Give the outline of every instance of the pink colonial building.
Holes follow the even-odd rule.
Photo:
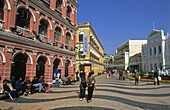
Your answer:
[[[24,78],[28,75],[31,79],[36,76],[44,75],[45,81],[52,84],[53,76],[53,71],[59,69],[57,70],[61,70],[61,77],[75,74],[76,51],[75,53],[76,39],[76,33],[77,27],[76,29],[77,17],[77,6],[78,8],[77,0],[0,0],[0,75],[2,79],[10,79],[11,76],[15,76],[17,78],[21,77]]]

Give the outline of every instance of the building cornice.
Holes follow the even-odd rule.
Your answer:
[[[76,8],[80,6],[73,0],[70,0],[71,4],[73,4]]]
[[[48,44],[43,43],[38,41],[34,41],[34,40],[22,37],[21,37],[17,35],[12,34],[0,31],[0,39],[11,41],[13,42],[22,44],[26,45],[30,44],[28,45],[33,46],[39,48],[48,50],[59,53],[70,55],[74,56],[78,54],[75,52],[71,52],[73,51],[66,50],[56,47],[53,46]]]

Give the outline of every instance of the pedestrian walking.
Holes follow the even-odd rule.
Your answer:
[[[107,70],[107,77],[108,79],[110,75],[110,71],[108,70]]]
[[[113,79],[113,71],[110,71],[110,79]]]
[[[119,80],[122,80],[122,74],[123,74],[121,69],[119,72]]]
[[[135,85],[138,85],[139,78],[139,74],[137,70],[135,70]]]
[[[125,80],[125,75],[126,77],[125,71],[124,69],[122,72],[123,80]]]
[[[159,77],[158,73],[159,75],[159,71],[158,69],[155,73],[154,71],[154,85],[156,85],[156,82],[158,86],[159,84],[159,80],[158,75]]]
[[[80,82],[79,80],[80,84],[79,83],[80,91],[80,96],[79,97],[81,102],[84,98],[85,100],[85,93],[87,85],[85,76],[85,72],[81,72],[83,73],[80,73]]]
[[[79,71],[77,71],[76,74],[76,81],[79,81]]]
[[[94,77],[94,72],[92,72],[94,71],[90,72],[88,78],[87,78],[88,92],[87,102],[88,104],[91,100],[92,102],[91,98],[92,99],[94,89],[96,81]]]

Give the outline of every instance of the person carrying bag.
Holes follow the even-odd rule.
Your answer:
[[[96,81],[94,77],[94,71],[90,72],[88,77],[87,80],[88,92],[87,103],[88,103],[93,100],[90,99],[92,99],[93,93],[95,86]]]

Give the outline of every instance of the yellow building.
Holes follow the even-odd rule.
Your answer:
[[[78,53],[76,57],[77,58],[76,65],[76,71],[83,71],[88,72],[92,70],[94,70],[95,75],[96,75],[104,70],[104,49],[101,43],[93,29],[90,23],[88,22],[86,23],[81,23],[77,24],[77,29],[78,27],[76,41],[77,53]],[[88,36],[88,40],[87,45],[88,53],[84,55],[83,52],[83,46],[84,36]],[[85,51],[85,48],[84,49]]]

